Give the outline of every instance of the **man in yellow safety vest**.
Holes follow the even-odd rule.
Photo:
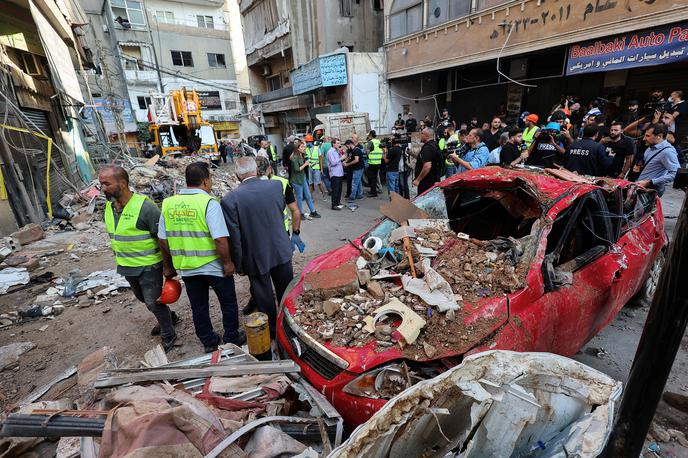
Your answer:
[[[323,201],[327,201],[327,192],[322,180],[323,160],[324,155],[321,152],[320,148],[314,144],[314,140],[313,135],[309,134],[305,136],[306,145],[305,156],[308,163],[308,182],[310,187],[311,195],[314,195],[315,188],[316,184],[320,189]]]
[[[525,128],[523,132],[523,142],[527,145],[528,149],[532,143],[539,128],[537,125],[539,118],[537,114],[532,113],[525,117]]]
[[[151,332],[152,335],[160,335],[163,348],[168,351],[178,344],[174,326],[180,319],[167,305],[156,302],[161,295],[163,280],[162,257],[158,244],[157,236],[160,211],[152,201],[143,195],[134,193],[129,188],[129,176],[124,168],[117,166],[105,166],[99,172],[99,179],[102,190],[108,200],[105,211],[105,223],[107,232],[110,238],[117,266],[117,272],[125,277],[131,286],[134,294],[139,301],[143,302],[156,318],[157,323]]]
[[[196,162],[186,166],[185,177],[187,188],[180,190],[179,194],[166,198],[163,202],[158,234],[163,255],[163,274],[169,278],[174,277],[179,269],[183,280],[191,306],[196,334],[207,353],[215,351],[221,342],[242,345],[245,341],[245,335],[238,327],[238,309],[233,275],[235,270],[229,247],[229,234],[219,201],[210,195],[212,184],[208,162]],[[224,333],[222,340],[213,329],[209,311],[209,287],[214,290],[221,308]]]
[[[380,140],[376,138],[376,134],[375,130],[371,130],[369,134],[369,141],[367,146],[368,152],[368,178],[370,190],[368,197],[377,197],[378,192],[377,185],[378,174],[383,158],[383,150],[380,145]]]

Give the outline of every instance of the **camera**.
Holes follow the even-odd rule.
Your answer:
[[[651,119],[654,115],[655,111],[664,112],[669,111],[672,105],[671,101],[650,101],[645,103],[639,111],[639,117],[642,117]]]
[[[466,154],[470,148],[467,144],[463,144],[459,145],[458,141],[453,141],[446,144],[446,147],[443,153],[446,159],[451,153],[457,154],[460,158]]]

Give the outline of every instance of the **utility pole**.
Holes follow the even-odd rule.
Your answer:
[[[152,48],[155,65],[156,70],[158,79],[159,91],[162,94],[164,94],[164,86],[158,61],[157,53],[152,33],[150,18],[148,12],[146,5],[144,0],[142,0],[142,4],[146,17],[146,21]]]
[[[607,457],[635,457],[640,456],[647,434],[679,348],[688,323],[688,242],[688,199],[684,198],[683,204],[659,281],[630,372],[611,437],[603,453]]]

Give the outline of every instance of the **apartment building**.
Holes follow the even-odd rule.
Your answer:
[[[592,2],[528,0],[510,1],[488,0],[393,0],[385,3],[385,47],[391,103],[394,111],[413,111],[417,118],[437,115],[437,108],[448,107],[457,120],[468,121],[474,115],[482,121],[497,113],[504,113],[513,118],[523,111],[545,114],[565,95],[575,95],[585,102],[604,95],[609,101],[623,103],[630,98],[644,100],[651,88],[683,89],[688,53],[680,50],[686,44],[680,39],[688,18],[688,4],[668,0],[644,1],[637,0]],[[589,55],[582,56],[576,50],[591,49]],[[646,47],[632,47],[634,43],[651,43]],[[661,34],[662,43],[650,42]],[[623,49],[613,47],[615,43],[625,43]],[[644,59],[644,53],[657,59]],[[659,59],[666,52],[669,58]]]
[[[383,6],[381,1],[364,0],[360,1],[348,0],[317,2],[302,0],[240,0],[240,8],[243,25],[245,49],[255,112],[259,115],[266,133],[277,143],[288,135],[307,131],[317,123],[315,116],[319,113],[352,110],[351,97],[345,96],[350,89],[345,89],[351,79],[349,75],[349,56],[336,57],[336,54],[377,53],[383,42]],[[323,82],[321,71],[323,61],[332,64],[348,77]],[[375,74],[384,74],[384,68],[379,59]],[[294,85],[293,77],[302,82],[310,78],[310,83]],[[313,78],[307,76],[314,71],[318,74]]]
[[[206,118],[215,125],[217,137],[238,136],[240,107],[238,86],[235,71],[227,15],[223,0],[190,0],[180,1],[158,0],[81,0],[89,19],[88,43],[95,54],[96,67],[89,80],[95,88],[93,95],[96,107],[103,117],[109,134],[114,135],[121,130],[126,131],[128,145],[135,145],[138,140],[138,131],[147,120],[151,93],[164,93],[183,87],[196,90],[199,94]]]

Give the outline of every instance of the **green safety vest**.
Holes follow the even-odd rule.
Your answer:
[[[281,182],[283,195],[286,195],[286,189],[288,184],[288,180],[279,176],[274,175],[269,179]],[[289,229],[289,212],[285,201],[285,207],[283,210],[283,214],[285,229],[288,233]]]
[[[150,232],[137,229],[136,226],[142,206],[148,197],[134,193],[124,208],[115,227],[114,214],[111,202],[107,202],[104,216],[107,233],[110,238],[117,265],[127,267],[143,267],[158,264],[163,260],[157,241]]]
[[[383,155],[383,151],[380,147],[380,140],[376,138],[369,140],[373,145],[373,150],[368,153],[368,160],[370,165],[380,165],[382,161]]]
[[[522,135],[523,139],[528,148],[531,144],[534,138],[535,133],[536,133],[539,128],[535,126],[531,128],[525,128]]]
[[[274,145],[269,145],[269,148],[268,148],[273,162],[275,162],[278,160],[277,153],[276,149]]]
[[[318,147],[312,146],[314,147],[306,148],[306,157],[309,163],[309,167],[314,170],[320,170],[320,152]]]
[[[172,257],[174,268],[184,270],[195,269],[207,264],[214,260],[219,258],[215,244],[206,221],[206,210],[209,203],[213,198],[204,192],[197,194],[182,194],[169,197],[163,200],[162,213],[164,217],[167,240]]]
[[[451,143],[455,141],[458,141],[458,134],[454,134],[449,137],[448,141],[445,141],[444,137],[439,140],[438,144],[440,151],[446,149],[446,143]],[[447,157],[445,160],[445,165],[449,166],[453,166],[456,165],[452,160]]]

